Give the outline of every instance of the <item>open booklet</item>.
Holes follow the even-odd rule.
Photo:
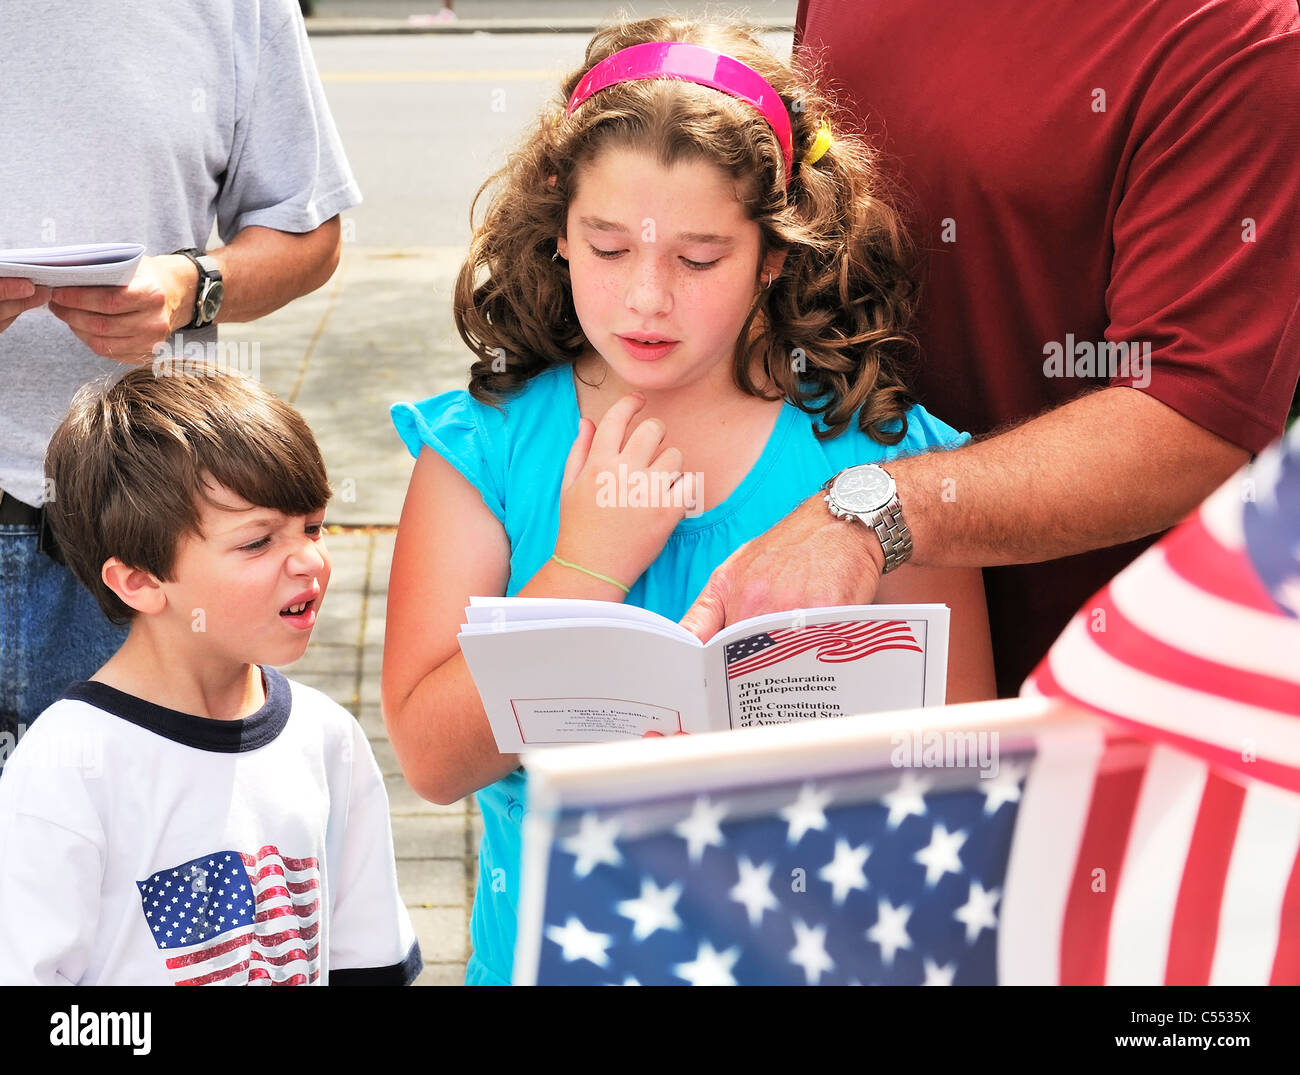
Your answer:
[[[730,626],[705,644],[674,621],[632,606],[596,601],[473,597],[458,639],[501,751],[636,738],[649,731],[693,733],[944,704],[950,610],[944,605],[853,606],[793,611],[753,618]]]
[[[137,243],[109,243],[0,250],[0,277],[25,278],[36,284],[54,287],[65,286],[119,286],[129,283],[144,252],[145,247]]]

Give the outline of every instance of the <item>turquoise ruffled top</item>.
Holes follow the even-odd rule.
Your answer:
[[[487,507],[504,527],[512,550],[507,596],[518,592],[553,554],[558,531],[561,479],[581,419],[571,366],[551,368],[526,383],[499,408],[477,402],[465,391],[448,392],[416,403],[396,403],[390,411],[395,427],[413,456],[428,445],[450,463],[479,491]],[[907,412],[907,434],[897,446],[883,446],[855,428],[825,442],[814,436],[814,418],[787,401],[756,464],[723,503],[677,524],[658,558],[635,583],[625,601],[679,620],[717,567],[741,544],[769,529],[842,468],[942,447],[956,447],[970,440],[916,405]],[[521,823],[526,805],[526,777],[519,770],[477,793],[484,824],[477,894],[469,927],[474,951],[467,969],[467,984],[509,984],[512,967],[518,903]]]

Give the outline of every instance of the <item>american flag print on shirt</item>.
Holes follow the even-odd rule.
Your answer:
[[[820,663],[845,663],[855,661],[884,650],[901,649],[923,652],[906,621],[870,621],[822,624],[775,630],[750,636],[728,644],[724,649],[728,680],[759,671],[811,650]]]
[[[1100,721],[1086,738],[1041,736],[1038,749],[1001,756],[996,777],[983,778],[976,768],[898,769],[883,765],[857,774],[656,798],[562,811],[550,839],[535,980],[538,984],[929,984],[1300,984],[1300,798],[1257,781],[1241,784],[1177,750],[1130,739],[1105,739]]]
[[[217,851],[156,873],[137,885],[146,922],[175,985],[246,984],[302,985],[315,983],[320,977],[320,883],[317,859],[282,856],[276,847],[268,844],[252,854],[229,850]]]

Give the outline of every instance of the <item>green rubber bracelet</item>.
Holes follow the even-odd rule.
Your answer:
[[[563,559],[554,554],[550,558],[562,566],[576,570],[596,579],[610,584],[621,590],[625,595],[631,592],[629,587],[610,577],[591,570],[580,565]]]

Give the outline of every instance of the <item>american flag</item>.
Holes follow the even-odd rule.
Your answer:
[[[726,645],[725,652],[728,680],[748,675],[814,649],[816,659],[824,663],[843,663],[855,661],[882,650],[901,649],[923,652],[905,621],[868,621],[821,624],[774,630],[747,637]]]
[[[145,920],[176,985],[245,984],[297,985],[315,983],[320,975],[320,886],[317,859],[283,857],[275,846],[267,845],[252,854],[229,850],[215,852],[161,871],[137,883]]]
[[[1300,429],[1298,425],[1287,440],[1274,446],[1252,465],[1229,480],[1188,520],[1126,569],[1076,615],[1027,684],[1025,690],[1067,699],[1115,720],[1132,732],[1175,745],[1219,767],[1300,792],[1300,594]]]
[[[1044,699],[945,709],[990,716],[947,727],[903,718],[889,731],[876,718],[847,718],[831,727],[767,728],[651,744],[602,745],[538,759],[532,770],[535,803],[529,824],[516,982],[545,984],[1300,984],[1300,797],[1257,781],[1243,782],[1173,748],[1111,736],[1097,719],[1053,717]],[[991,768],[898,765],[898,744],[918,735],[965,734],[1002,726],[1001,747]],[[725,740],[732,774],[707,781],[701,772],[723,773],[723,752],[705,740]],[[785,776],[737,783],[737,771],[774,769]],[[635,773],[627,746],[642,747],[641,773]]]

